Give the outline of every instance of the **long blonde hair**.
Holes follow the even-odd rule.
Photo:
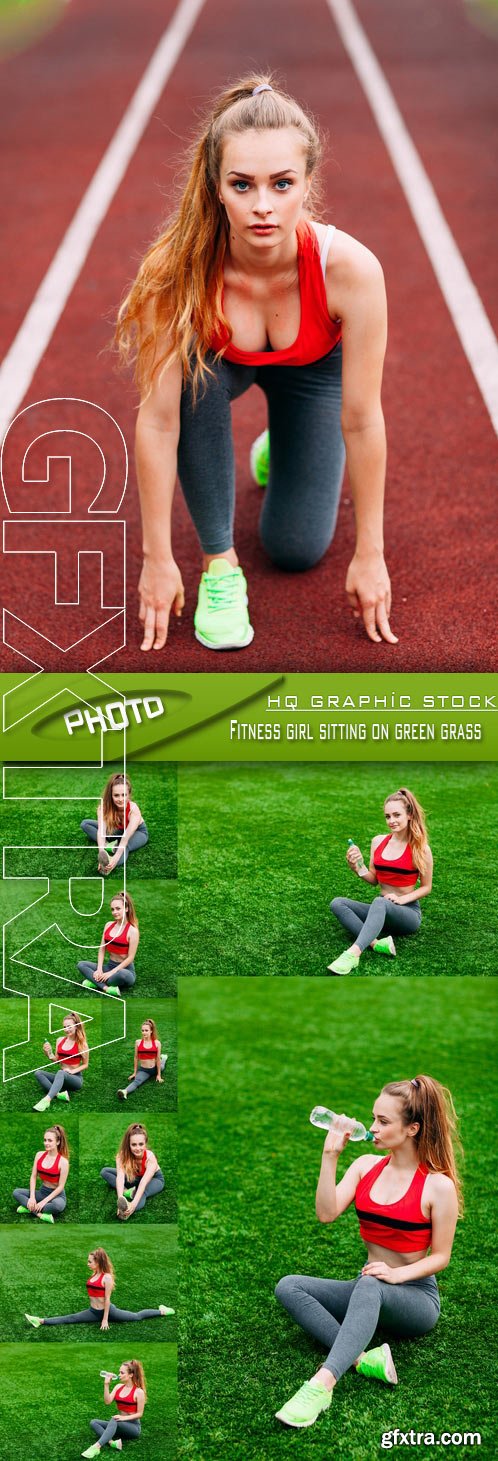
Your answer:
[[[144,1394],[145,1400],[147,1399],[147,1394],[144,1371],[142,1363],[139,1360],[133,1359],[128,1361],[123,1361],[123,1363],[130,1372],[133,1385],[142,1389]]]
[[[148,1138],[148,1134],[146,1128],[140,1123],[132,1123],[127,1129],[124,1134],[117,1154],[117,1158],[126,1172],[132,1172],[135,1176],[139,1173],[142,1159],[134,1155],[131,1148],[130,1139],[132,1135],[139,1133],[144,1136],[146,1146]]]
[[[419,1122],[419,1130],[414,1139],[420,1164],[426,1165],[430,1171],[443,1173],[453,1181],[457,1193],[459,1214],[463,1215],[463,1195],[455,1157],[455,1146],[462,1157],[462,1148],[458,1130],[457,1116],[450,1091],[433,1078],[422,1074],[414,1078],[390,1083],[384,1086],[382,1093],[400,1100],[403,1125]]]
[[[384,811],[389,802],[396,800],[401,800],[405,806],[408,817],[407,840],[412,852],[414,865],[422,877],[425,867],[425,857],[428,845],[425,812],[415,796],[408,788],[400,788],[400,789],[386,797],[384,803]]]
[[[271,74],[255,74],[241,78],[217,96],[188,155],[189,170],[176,212],[145,254],[135,281],[120,308],[116,329],[116,341],[123,359],[136,361],[136,377],[142,397],[148,396],[155,373],[179,356],[185,381],[192,378],[194,399],[201,381],[212,373],[205,359],[212,339],[222,325],[231,337],[232,331],[222,309],[223,267],[229,236],[226,214],[218,195],[219,176],[225,137],[249,130],[296,128],[305,147],[307,179],[313,176],[306,210],[316,216],[319,209],[319,190],[315,173],[323,150],[320,137],[314,118],[278,86],[273,87]],[[159,336],[167,337],[166,349],[158,348]],[[255,87],[270,87],[254,95]]]

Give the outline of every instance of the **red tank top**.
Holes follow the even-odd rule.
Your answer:
[[[38,1157],[36,1170],[39,1175],[47,1186],[57,1186],[59,1181],[61,1158],[61,1153],[56,1153],[55,1164],[46,1168],[42,1165],[44,1153]]]
[[[380,1174],[391,1160],[389,1156],[376,1163],[361,1179],[356,1189],[355,1204],[360,1224],[360,1234],[365,1242],[404,1253],[420,1251],[430,1246],[432,1231],[431,1220],[425,1217],[422,1211],[421,1202],[424,1185],[429,1169],[424,1165],[419,1166],[405,1195],[393,1204],[378,1204],[370,1195],[371,1189]]]
[[[374,855],[374,867],[380,882],[389,886],[403,888],[407,890],[415,887],[419,877],[418,871],[414,864],[411,848],[408,842],[401,858],[384,861],[382,854],[391,837],[390,832],[376,847]]]
[[[129,1395],[124,1398],[122,1396],[122,1391],[126,1388],[123,1384],[116,1391],[114,1399],[120,1413],[127,1414],[131,1410],[136,1410],[136,1401],[135,1399],[137,1386],[133,1386]]]
[[[100,1274],[96,1274],[85,1280],[89,1298],[96,1297],[105,1297],[106,1290],[103,1281],[103,1276]]]
[[[328,312],[325,285],[320,257],[320,249],[315,231],[308,222],[302,221],[297,228],[299,286],[300,290],[301,317],[298,334],[293,344],[283,350],[245,351],[236,346],[229,339],[228,332],[221,324],[212,338],[210,348],[216,352],[223,349],[224,358],[235,363],[251,365],[284,365],[297,366],[309,364],[322,358],[331,351],[341,338],[342,324],[340,320],[332,320]]]
[[[62,1047],[65,1037],[63,1037],[56,1043],[56,1055],[63,1067],[71,1068],[73,1066],[80,1063],[81,1055],[77,1040],[68,1051],[62,1051]]]
[[[126,958],[129,952],[129,932],[132,925],[128,921],[122,928],[119,922],[111,922],[105,926],[104,933],[104,943],[107,953],[113,954],[119,958]],[[114,935],[112,931],[115,929],[119,931]]]
[[[139,1059],[146,1059],[155,1058],[157,1054],[157,1042],[153,1041],[151,1047],[147,1048],[146,1047],[142,1038],[138,1046],[137,1055]]]

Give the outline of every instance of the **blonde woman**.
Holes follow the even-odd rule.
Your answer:
[[[39,1112],[47,1110],[54,1098],[66,1103],[70,1102],[70,1092],[80,1092],[83,1086],[83,1073],[89,1066],[89,1052],[84,1025],[77,1011],[72,1011],[63,1019],[63,1036],[57,1040],[55,1054],[50,1041],[44,1043],[43,1050],[50,1061],[57,1065],[57,1072],[52,1076],[45,1068],[40,1068],[35,1071],[35,1077],[46,1093],[33,1109]]]
[[[90,1461],[99,1455],[103,1446],[110,1444],[117,1449],[121,1449],[123,1439],[139,1439],[141,1432],[141,1420],[147,1400],[147,1392],[143,1367],[140,1361],[133,1359],[121,1365],[119,1371],[119,1383],[110,1391],[108,1383],[116,1377],[109,1372],[104,1377],[104,1402],[107,1406],[115,1402],[118,1414],[107,1422],[95,1419],[90,1422],[91,1427],[99,1440],[81,1454]]]
[[[275,1414],[286,1425],[298,1428],[310,1426],[331,1404],[333,1390],[347,1370],[354,1367],[359,1375],[394,1385],[398,1381],[393,1357],[388,1343],[369,1349],[378,1324],[398,1337],[413,1340],[429,1333],[439,1320],[440,1302],[436,1275],[449,1265],[458,1216],[463,1208],[453,1145],[456,1134],[456,1120],[451,1094],[432,1077],[420,1076],[387,1084],[374,1103],[372,1129],[376,1154],[362,1155],[351,1164],[338,1184],[336,1180],[337,1159],[349,1140],[345,1117],[327,1131],[316,1197],[316,1213],[320,1223],[333,1223],[354,1203],[368,1257],[358,1277],[348,1281],[293,1275],[279,1281],[276,1297],[300,1325],[316,1340],[327,1355],[313,1377]],[[382,1148],[388,1156],[377,1155]]]
[[[422,917],[420,901],[432,891],[433,857],[428,843],[424,811],[414,794],[407,788],[402,788],[387,797],[384,803],[384,813],[388,832],[374,837],[371,843],[369,868],[365,865],[360,848],[355,844],[349,845],[346,856],[349,867],[363,882],[379,888],[379,893],[370,904],[343,897],[334,898],[330,906],[334,915],[355,940],[349,948],[328,966],[333,974],[347,975],[357,968],[362,955],[369,946],[377,953],[394,957],[397,951],[392,934],[411,935],[419,930]]]
[[[383,506],[386,448],[380,386],[386,342],[386,302],[382,268],[368,247],[317,217],[317,180],[322,145],[313,118],[266,75],[254,73],[219,94],[192,151],[189,174],[177,211],[145,256],[118,318],[117,341],[125,358],[135,354],[141,401],[137,423],[136,456],[143,529],[143,565],[139,589],[144,651],[165,646],[170,613],[180,616],[184,602],[183,582],[171,544],[171,509],[177,472],[204,556],[194,630],[200,643],[213,650],[244,648],[253,638],[247,603],[247,585],[234,542],[235,477],[230,404],[256,382],[265,393],[270,433],[254,445],[253,458],[256,480],[267,481],[260,526],[262,541],[272,563],[289,572],[309,570],[322,558],[333,538],[346,458],[355,507],[357,546],[347,574],[346,591],[353,616],[361,617],[370,640],[396,642],[389,625],[391,590],[383,552]]]
[[[153,1019],[148,1019],[143,1022],[141,1029],[141,1037],[135,1041],[134,1056],[134,1070],[125,1087],[118,1090],[117,1095],[121,1100],[125,1100],[145,1083],[154,1078],[156,1083],[163,1083],[163,1074],[167,1060],[167,1055],[163,1054],[156,1024]]]
[[[139,930],[137,914],[132,898],[123,891],[114,896],[110,901],[111,921],[105,925],[96,963],[92,961],[79,961],[78,970],[83,977],[82,982],[84,987],[97,989],[119,996],[121,990],[131,989],[136,982],[135,959],[139,942]]]
[[[118,1308],[111,1301],[116,1282],[113,1264],[105,1249],[99,1247],[88,1254],[87,1266],[90,1270],[90,1274],[86,1281],[89,1308],[77,1312],[56,1317],[44,1318],[25,1313],[26,1321],[34,1328],[72,1324],[98,1323],[101,1331],[107,1331],[111,1323],[136,1322],[152,1318],[165,1317],[174,1314],[174,1310],[163,1305],[153,1309],[149,1308],[136,1311],[129,1311]]]
[[[65,1129],[58,1123],[44,1131],[43,1148],[37,1151],[34,1158],[28,1189],[15,1188],[13,1194],[14,1200],[19,1204],[16,1210],[19,1215],[29,1215],[47,1223],[54,1224],[55,1218],[63,1213],[67,1205],[66,1186],[69,1170],[69,1149]]]
[[[164,1189],[165,1181],[154,1153],[147,1148],[148,1133],[145,1127],[140,1123],[133,1123],[126,1130],[116,1157],[116,1167],[103,1167],[100,1175],[117,1193],[117,1217],[125,1221],[145,1206],[146,1201]]]
[[[108,875],[116,868],[122,868],[127,860],[129,853],[137,850],[148,843],[148,831],[138,805],[132,798],[132,786],[129,776],[122,773],[116,773],[109,777],[97,808],[97,819],[84,819],[80,825],[87,837],[98,846],[98,872],[103,875]]]

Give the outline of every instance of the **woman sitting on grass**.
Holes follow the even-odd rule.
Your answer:
[[[45,1131],[43,1139],[43,1148],[36,1152],[31,1173],[29,1189],[15,1188],[13,1194],[14,1200],[18,1203],[17,1212],[23,1215],[30,1215],[50,1224],[65,1210],[67,1201],[65,1188],[69,1171],[69,1148],[64,1128],[57,1124]]]
[[[380,888],[380,893],[370,904],[342,897],[335,898],[329,907],[345,929],[354,936],[354,941],[348,949],[328,966],[333,974],[348,974],[357,968],[361,956],[369,946],[377,953],[393,957],[397,954],[392,934],[408,935],[416,933],[420,927],[422,917],[419,900],[429,895],[432,889],[433,859],[427,840],[424,810],[408,788],[403,788],[385,798],[384,812],[389,834],[376,835],[371,842],[370,865],[366,868],[361,851],[354,843],[348,847],[346,858],[349,866],[362,881]]]
[[[87,1263],[92,1273],[86,1282],[90,1308],[81,1311],[56,1317],[42,1318],[25,1313],[25,1318],[33,1328],[66,1324],[97,1323],[100,1319],[100,1329],[104,1331],[108,1330],[110,1322],[135,1322],[152,1318],[163,1317],[174,1314],[174,1310],[163,1305],[155,1309],[148,1308],[135,1312],[117,1308],[110,1300],[115,1286],[115,1277],[113,1265],[104,1248],[98,1248],[89,1253]]]
[[[167,1055],[161,1055],[161,1045],[154,1020],[148,1019],[141,1026],[141,1038],[135,1042],[134,1063],[134,1070],[127,1086],[117,1091],[118,1097],[122,1100],[127,1099],[128,1095],[136,1090],[155,1075],[155,1083],[162,1083],[163,1078],[162,1073],[166,1065]]]
[[[310,1426],[330,1406],[335,1385],[352,1366],[363,1376],[396,1385],[397,1375],[389,1345],[368,1349],[378,1325],[398,1337],[410,1339],[428,1334],[438,1322],[440,1304],[436,1274],[449,1265],[457,1220],[462,1204],[453,1146],[457,1122],[450,1093],[430,1076],[422,1075],[386,1085],[374,1105],[372,1128],[375,1147],[388,1150],[387,1157],[366,1154],[356,1159],[336,1186],[337,1157],[349,1140],[345,1117],[327,1131],[316,1197],[316,1210],[319,1222],[332,1223],[354,1202],[369,1259],[354,1280],[342,1281],[293,1275],[280,1280],[275,1295],[296,1321],[329,1353],[317,1371],[276,1414],[284,1424],[298,1428]]]
[[[108,1405],[115,1402],[119,1414],[108,1422],[95,1419],[90,1422],[90,1426],[100,1439],[81,1454],[90,1461],[99,1455],[103,1446],[109,1444],[116,1449],[122,1449],[122,1439],[137,1439],[141,1433],[141,1419],[147,1399],[144,1371],[140,1361],[134,1359],[121,1365],[119,1371],[119,1384],[110,1392],[108,1383],[116,1377],[111,1373],[106,1373],[104,1380],[104,1403]]]
[[[83,1084],[83,1073],[89,1066],[89,1053],[84,1025],[78,1013],[73,1011],[63,1019],[64,1036],[57,1041],[55,1055],[49,1040],[44,1043],[43,1050],[50,1060],[59,1066],[53,1077],[45,1069],[40,1068],[35,1071],[35,1077],[46,1092],[45,1096],[32,1108],[36,1111],[45,1112],[55,1098],[66,1103],[70,1100],[70,1091],[81,1091]]]
[[[144,846],[148,841],[148,831],[137,803],[132,800],[132,788],[130,778],[122,773],[115,773],[108,780],[97,808],[97,819],[84,819],[81,824],[81,828],[92,842],[98,845],[98,872],[103,875],[108,875],[116,868],[122,868],[130,853]]]
[[[165,1181],[154,1153],[147,1149],[147,1130],[141,1123],[134,1123],[128,1127],[123,1137],[116,1159],[116,1167],[103,1167],[100,1175],[117,1192],[117,1217],[125,1221],[145,1206],[146,1201],[163,1190]]]
[[[139,942],[139,930],[137,916],[133,901],[129,895],[123,891],[118,893],[111,899],[110,908],[112,917],[111,921],[105,925],[99,950],[97,962],[83,961],[78,962],[78,971],[84,976],[82,981],[84,988],[96,988],[119,997],[120,991],[132,988],[137,980],[134,962]]]

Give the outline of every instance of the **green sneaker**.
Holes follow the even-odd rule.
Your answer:
[[[106,994],[116,997],[121,997],[121,991],[119,987],[114,985],[112,986],[105,986],[104,984],[103,989]]]
[[[322,1382],[315,1380],[304,1383],[296,1393],[276,1414],[276,1418],[286,1425],[297,1428],[305,1428],[311,1426],[322,1412],[329,1409],[332,1399],[332,1391],[328,1390]]]
[[[37,1329],[42,1326],[42,1319],[36,1316],[25,1313],[25,1318],[30,1325],[34,1328]]]
[[[25,1214],[30,1215],[29,1210],[26,1206],[22,1205],[19,1205],[16,1210],[17,1214]]]
[[[124,1197],[129,1201],[133,1199],[135,1189],[133,1188],[127,1188],[129,1189],[124,1189]]]
[[[88,989],[95,990],[96,986],[90,981],[86,979],[82,981],[82,987],[84,987]]]
[[[270,466],[270,439],[269,430],[267,429],[257,437],[253,443],[250,450],[250,464],[251,474],[256,484],[264,489],[268,483]]]
[[[164,1305],[159,1305],[159,1310],[160,1314],[164,1317],[176,1314],[175,1313],[175,1309],[171,1308]]]
[[[356,1367],[358,1373],[368,1378],[376,1378],[388,1384],[394,1385],[398,1384],[398,1378],[389,1344],[385,1343],[378,1347],[367,1351]]]
[[[93,1457],[94,1458],[100,1455],[100,1447],[98,1443],[95,1443],[88,1448],[80,1455],[84,1458],[88,1458],[88,1461],[93,1461]]]
[[[396,957],[396,948],[392,936],[388,936],[374,941],[372,946],[374,952],[393,957]]]
[[[347,975],[358,967],[360,956],[353,954],[347,950],[327,967],[333,974],[340,975]]]
[[[194,618],[195,635],[198,641],[206,647],[215,650],[243,648],[251,643],[254,632],[249,620],[246,579],[240,567],[234,568],[223,558],[212,559],[207,572],[202,574],[199,590],[198,602]]]
[[[112,1440],[109,1442],[109,1446],[119,1450],[123,1449],[122,1448],[122,1442],[121,1438],[116,1440]]]
[[[66,1102],[70,1102],[70,1097],[68,1091],[62,1091],[57,1094],[57,1100]]]
[[[53,1215],[45,1212],[41,1213],[37,1213],[36,1215],[38,1219],[45,1223],[54,1224],[55,1220]]]
[[[47,1110],[51,1104],[49,1096],[47,1095],[40,1100],[32,1109],[38,1112],[43,1112]]]

